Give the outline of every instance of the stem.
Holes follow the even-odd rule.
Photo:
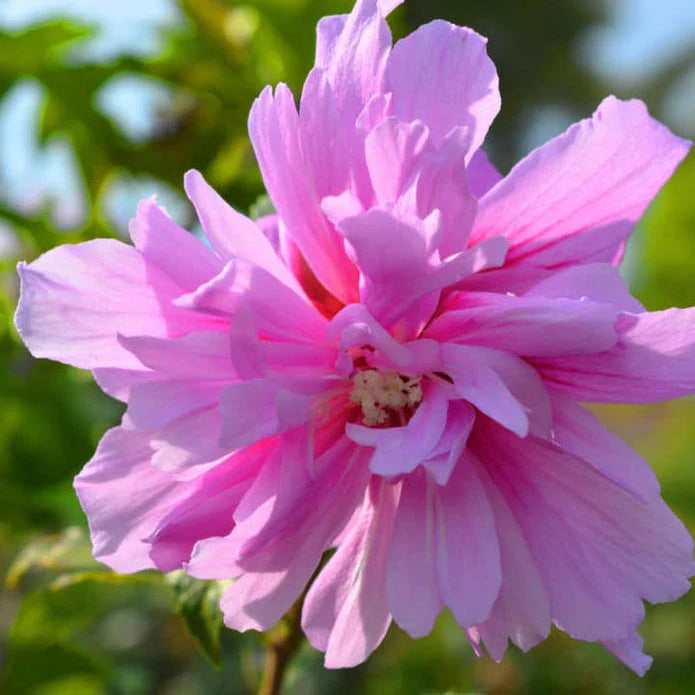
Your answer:
[[[301,645],[304,636],[300,625],[303,600],[303,595],[292,607],[277,626],[266,637],[266,658],[264,670],[258,695],[280,695],[285,673],[291,659]]]

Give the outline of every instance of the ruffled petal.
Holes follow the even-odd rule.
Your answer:
[[[493,514],[488,497],[471,460],[464,454],[458,462],[447,484],[436,488],[435,501],[437,513],[437,573],[440,596],[462,627],[470,627],[487,619],[498,594],[501,583],[500,551]]]
[[[351,667],[363,662],[378,646],[385,636],[391,621],[386,599],[386,558],[396,506],[396,491],[388,483],[374,479],[371,484],[361,512],[352,522],[337,551],[313,583],[306,597],[302,618],[302,625],[312,645],[326,653],[325,664],[327,668]]]
[[[682,524],[659,498],[645,504],[582,461],[535,440],[518,440],[490,422],[486,428],[477,428],[472,446],[512,511],[530,549],[550,598],[551,614],[555,623],[575,638],[606,643],[620,642],[631,637],[644,616],[643,599],[652,603],[675,600],[690,589],[688,577],[695,573],[692,539]]]
[[[370,469],[375,474],[392,478],[412,471],[425,461],[440,441],[447,420],[448,402],[444,391],[435,384],[424,389],[423,400],[406,426],[382,429],[347,423],[345,432],[347,437],[358,444],[368,447],[374,447],[374,452],[370,459]]]
[[[498,597],[487,620],[476,627],[492,659],[500,661],[506,651],[508,638],[524,652],[544,640],[550,632],[551,614],[548,593],[522,532],[507,503],[484,471],[477,468],[494,512],[495,524],[500,550],[502,579]]]
[[[209,319],[175,307],[172,303],[183,291],[160,267],[149,262],[133,247],[111,240],[95,240],[72,246],[66,245],[51,250],[30,264],[20,263],[18,269],[21,280],[21,294],[15,318],[17,328],[25,343],[34,356],[62,361],[77,367],[90,369],[97,368],[142,369],[142,365],[132,353],[122,347],[117,339],[118,334],[174,337],[211,327]]]
[[[442,369],[452,379],[458,394],[481,411],[521,437],[525,437],[529,430],[529,419],[521,404],[514,396],[495,370],[486,363],[486,354],[475,347],[451,344],[443,344],[442,349]]]
[[[300,145],[298,116],[293,96],[288,88],[281,84],[276,89],[275,96],[270,88],[266,88],[254,103],[249,118],[249,133],[268,192],[291,237],[300,249],[311,269],[323,286],[341,301],[348,303],[355,298],[357,286],[357,271],[346,256],[341,239],[320,210],[320,197],[312,177],[305,176],[306,163]]]
[[[538,360],[537,365],[544,379],[577,400],[587,402],[613,402],[646,403],[689,395],[695,392],[695,308],[673,309],[636,315],[624,314],[616,326],[619,337],[618,344],[612,349],[596,354]]]
[[[644,312],[644,307],[632,296],[626,282],[616,267],[607,263],[590,263],[563,268],[551,273],[530,286],[524,293],[524,297],[541,297],[574,299],[579,300],[588,299],[594,302],[610,304],[622,311],[636,313]]]
[[[323,341],[327,321],[304,296],[293,291],[266,270],[245,260],[239,259],[227,264],[220,274],[194,292],[180,297],[175,301],[178,306],[202,312],[228,321],[242,309],[249,314],[263,337],[278,340],[287,340],[299,342],[319,343]]]
[[[295,278],[276,253],[270,242],[257,224],[228,205],[214,189],[209,185],[198,171],[190,170],[185,174],[184,181],[185,190],[194,206],[208,241],[226,261],[239,259],[247,261],[262,268],[301,295],[301,290]]]
[[[429,140],[429,130],[420,120],[407,123],[394,118],[387,118],[367,134],[365,141],[366,160],[378,204],[395,202],[399,197],[412,177],[421,167],[423,160],[432,153],[432,146]]]
[[[403,480],[388,558],[386,585],[389,609],[398,625],[414,638],[424,637],[431,632],[435,621],[443,606],[439,593],[436,562],[437,546],[437,534],[435,514],[433,482],[425,472],[418,470]]]
[[[538,266],[550,267],[599,261],[611,262],[648,205],[687,153],[690,145],[672,134],[661,124],[650,118],[643,103],[639,101],[624,102],[611,97],[603,101],[592,118],[575,124],[563,134],[533,152],[513,168],[507,177],[493,188],[481,199],[472,239],[477,241],[499,235],[505,235],[511,245],[507,262],[523,261]]]
[[[480,147],[491,124],[501,107],[497,74],[494,65],[487,55],[485,39],[470,29],[459,27],[441,20],[437,20],[419,28],[410,35],[396,43],[389,57],[384,75],[384,85],[380,91],[393,93],[391,113],[406,122],[419,118],[427,125],[435,142],[441,142],[454,127],[464,126],[471,131],[470,156]]]
[[[152,451],[146,434],[117,427],[108,431],[101,440],[95,454],[75,480],[75,488],[89,523],[94,557],[118,572],[129,573],[156,566],[149,555],[150,545],[146,540],[174,505],[185,499],[191,488],[151,464]]]
[[[224,261],[192,234],[175,224],[155,202],[155,197],[139,202],[136,215],[129,225],[130,236],[135,246],[146,260],[158,266],[178,285],[185,291],[191,291],[209,280],[222,270]]]
[[[585,461],[613,482],[634,495],[643,502],[648,502],[658,497],[660,493],[659,483],[653,471],[647,462],[619,438],[609,431],[594,415],[570,398],[553,390],[552,394],[553,410],[553,439],[564,450]]]
[[[549,357],[600,352],[613,347],[617,341],[615,326],[619,311],[611,305],[584,300],[521,297],[497,293],[460,292],[446,299],[443,313],[427,328],[427,335],[437,340],[492,347],[526,357],[532,356]]]

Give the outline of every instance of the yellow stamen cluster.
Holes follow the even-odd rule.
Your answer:
[[[350,394],[350,401],[360,404],[363,416],[363,425],[372,426],[383,424],[389,420],[390,412],[400,413],[407,408],[413,408],[421,401],[423,396],[420,378],[405,376],[393,371],[382,372],[371,369],[357,372],[353,378],[353,388]]]

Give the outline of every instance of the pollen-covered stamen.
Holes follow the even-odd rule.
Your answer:
[[[359,371],[352,377],[353,387],[349,397],[351,401],[361,405],[364,426],[373,426],[389,424],[395,414],[400,424],[405,424],[407,418],[421,401],[423,396],[420,377],[413,377],[400,374],[394,371],[383,372],[373,369]]]

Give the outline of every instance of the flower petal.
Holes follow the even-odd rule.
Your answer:
[[[525,297],[496,293],[461,292],[447,298],[445,310],[427,329],[427,336],[440,340],[492,347],[522,356],[558,356],[600,352],[610,348],[618,342],[615,328],[618,312],[612,305],[580,300]]]
[[[384,85],[380,91],[393,93],[392,114],[405,121],[420,119],[427,125],[435,142],[441,142],[452,129],[459,126],[466,126],[472,132],[471,155],[480,147],[489,127],[499,110],[500,104],[497,74],[494,65],[487,55],[485,39],[470,29],[459,27],[441,20],[437,20],[419,28],[410,35],[396,43],[389,57],[384,75]]]
[[[209,185],[198,171],[190,170],[185,174],[184,184],[187,195],[195,207],[197,214],[207,238],[211,244],[225,260],[243,259],[262,268],[299,294],[301,290],[296,280],[274,250],[270,242],[256,223],[235,210]]]
[[[500,548],[502,579],[499,594],[488,619],[476,628],[492,658],[497,661],[501,660],[507,648],[507,640],[511,639],[520,649],[526,651],[546,638],[550,631],[551,616],[549,598],[534,560],[520,528],[505,500],[484,471],[477,468],[483,482],[494,514],[496,530]]]
[[[446,486],[437,486],[435,493],[435,501],[437,512],[437,572],[440,595],[462,627],[470,627],[487,619],[499,592],[501,581],[500,551],[495,526],[495,522],[488,497],[470,459],[464,454],[457,464]]]
[[[368,133],[365,142],[365,149],[367,165],[378,203],[382,204],[396,201],[413,175],[417,172],[425,158],[432,153],[432,146],[429,140],[429,131],[422,121],[404,122],[392,117],[386,119]]]
[[[417,196],[418,214],[424,218],[437,208],[442,216],[442,227],[441,240],[438,246],[441,259],[466,250],[478,204],[467,186],[468,170],[464,171],[464,159],[470,145],[470,132],[464,128],[455,128],[444,140],[430,157],[425,160],[419,172],[417,182]]]
[[[674,136],[662,125],[650,118],[643,103],[638,101],[624,102],[611,97],[603,101],[592,118],[574,125],[562,135],[536,150],[514,167],[507,177],[493,188],[481,199],[472,238],[476,241],[503,234],[511,244],[507,262],[523,261],[539,266],[549,267],[598,261],[611,262],[647,206],[689,150],[689,143]]]
[[[636,315],[624,314],[618,323],[619,342],[613,349],[597,354],[545,359],[535,361],[543,377],[554,386],[579,401],[645,403],[689,395],[695,392],[695,308],[673,309]]]
[[[540,297],[573,299],[580,300],[586,298],[594,302],[608,303],[623,311],[635,313],[640,313],[644,311],[644,307],[632,296],[626,282],[615,266],[607,263],[589,263],[591,264],[575,265],[557,270],[533,285],[523,293],[525,297]]]
[[[222,270],[223,260],[192,234],[175,224],[155,202],[155,197],[139,202],[136,215],[129,225],[130,236],[135,246],[146,260],[157,265],[178,285],[184,290],[191,291],[213,277]]]
[[[457,393],[481,411],[521,437],[525,437],[529,430],[529,420],[521,404],[512,394],[495,370],[486,363],[485,354],[473,347],[453,344],[442,344],[442,369],[453,380]]]
[[[648,502],[658,497],[660,493],[660,487],[654,472],[645,460],[605,427],[594,415],[570,398],[554,390],[551,394],[553,405],[553,429],[554,441],[564,450],[585,461],[609,479],[644,502]]]
[[[183,290],[157,266],[149,262],[133,247],[113,240],[94,240],[77,245],[65,245],[49,251],[30,264],[20,263],[18,269],[22,283],[22,290],[15,318],[17,329],[33,355],[62,361],[77,367],[91,369],[101,367],[142,370],[141,363],[117,342],[117,334],[173,337],[209,327],[210,320],[173,306],[172,302]]]
[[[645,504],[611,482],[584,462],[533,439],[519,440],[488,421],[487,428],[476,428],[472,447],[506,500],[522,530],[550,597],[551,612],[554,622],[573,637],[590,641],[619,642],[631,636],[644,615],[642,599],[653,603],[676,600],[691,587],[687,577],[695,573],[692,538],[660,498]]]
[[[476,198],[480,198],[486,193],[503,178],[502,176],[490,161],[485,151],[480,147],[474,154],[467,166],[466,171],[466,177],[469,190]]]
[[[436,563],[436,544],[437,534],[433,496],[435,484],[423,470],[417,470],[403,479],[388,557],[386,587],[389,609],[398,625],[414,638],[423,637],[430,633],[435,621],[443,606],[439,593]]]
[[[347,437],[358,444],[375,448],[369,464],[372,473],[390,478],[412,472],[417,466],[423,463],[439,442],[447,421],[448,402],[444,391],[435,384],[424,389],[424,397],[414,415],[405,426],[382,429],[347,423],[345,432]]]
[[[304,296],[294,292],[263,268],[242,259],[228,263],[220,274],[194,292],[180,297],[176,301],[177,306],[195,310],[228,320],[237,314],[242,308],[250,313],[262,336],[271,339],[316,343],[323,342],[327,321]]]
[[[118,427],[108,431],[102,439],[93,457],[75,479],[75,488],[89,523],[94,557],[118,572],[129,573],[155,566],[149,555],[150,544],[143,539],[148,538],[173,506],[185,498],[190,488],[151,464],[152,453],[146,434]]]
[[[348,303],[355,298],[357,286],[357,272],[345,254],[342,241],[320,210],[320,198],[312,178],[305,175],[306,164],[300,146],[298,116],[293,96],[287,87],[281,83],[273,96],[271,88],[266,88],[254,103],[249,118],[249,132],[267,190],[292,239],[300,249],[311,269],[323,286],[343,302]]]
[[[325,663],[327,668],[351,667],[363,662],[383,640],[391,621],[386,600],[385,582],[386,576],[386,558],[396,506],[396,500],[393,487],[385,482],[374,479],[369,489],[362,511],[351,524],[337,551],[313,583],[306,597],[302,618],[302,626],[313,646],[326,652]]]

